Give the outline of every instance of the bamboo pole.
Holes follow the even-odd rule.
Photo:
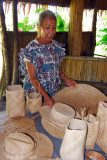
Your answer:
[[[4,59],[3,63],[5,64],[5,81],[7,82],[5,82],[7,86],[10,82],[10,66],[9,61],[8,46],[7,35],[5,21],[5,17],[3,9],[3,4],[0,0],[0,19],[1,27],[2,33],[1,31],[2,35],[1,33],[2,37],[2,48]]]
[[[75,56],[79,56],[81,55],[82,41],[82,20],[83,14],[84,0],[71,0],[70,3],[70,21],[69,25],[68,40],[68,50],[70,55]]]
[[[14,39],[14,43],[13,58],[13,73],[12,80],[12,84],[17,84],[18,80],[18,22],[17,18],[18,20],[17,15],[17,0],[13,0],[13,4],[12,2],[13,6],[13,29]]]

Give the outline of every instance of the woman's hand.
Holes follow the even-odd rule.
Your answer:
[[[54,103],[52,99],[53,98],[47,98],[46,101],[46,105],[50,106],[52,108]]]
[[[60,66],[59,71],[61,79],[63,79],[65,82],[67,86],[71,86],[76,87],[77,83],[74,81],[66,77],[66,76],[63,72]]]
[[[66,79],[65,82],[67,86],[71,86],[76,87],[77,83],[74,81],[70,79]]]

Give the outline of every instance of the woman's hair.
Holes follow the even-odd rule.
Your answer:
[[[39,20],[39,25],[41,26],[44,19],[47,18],[55,18],[53,19],[57,20],[55,15],[52,11],[48,10],[45,10],[47,11],[42,11],[44,12],[40,13]]]
[[[44,19],[47,18],[53,18],[57,21],[55,14],[51,11],[50,10],[46,10],[44,11],[41,13],[40,13],[39,17],[39,21],[37,29],[37,38],[40,38],[40,36],[44,36],[44,33],[41,27],[42,24]]]

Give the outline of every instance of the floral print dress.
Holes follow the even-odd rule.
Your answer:
[[[30,62],[30,63],[34,64],[34,68],[36,71],[36,76],[41,84],[42,86],[49,95],[52,96],[56,93],[58,88],[58,84],[60,84],[59,67],[60,63],[63,61],[65,53],[65,50],[64,45],[54,40],[53,40],[51,44],[39,44],[36,39],[32,41],[26,46],[26,48],[21,49],[21,51],[19,53],[19,62],[20,60],[19,70],[20,70],[22,75],[24,75],[24,87],[27,93],[35,92],[36,91],[34,87],[30,81],[28,73],[26,67],[26,63],[24,60],[25,58],[29,60]]]

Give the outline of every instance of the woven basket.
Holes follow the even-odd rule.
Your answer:
[[[98,106],[98,109],[97,116],[100,120],[99,131],[96,143],[97,143],[102,150],[107,154],[107,102],[105,102],[101,101]]]
[[[29,112],[33,114],[33,113],[38,112],[39,112],[39,110],[42,105],[42,95],[40,93],[34,92],[36,93],[32,93],[28,94],[27,99],[27,108],[29,111]]]
[[[60,150],[60,154],[61,160],[84,160],[84,156],[85,142],[87,129],[87,125],[85,121],[77,119],[71,119],[69,122],[68,126],[66,128],[65,133],[61,146]]]
[[[9,118],[13,118],[25,116],[26,112],[26,109],[24,97],[24,90],[21,85],[9,85],[11,86],[7,86],[6,93],[6,110]]]

